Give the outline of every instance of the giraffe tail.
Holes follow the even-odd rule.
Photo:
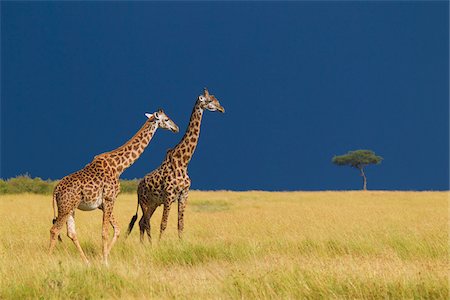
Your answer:
[[[137,213],[132,217],[132,218],[129,224],[127,232],[127,235],[128,237],[131,232],[133,228],[138,216]]]
[[[56,197],[54,192],[52,202],[54,217],[52,221],[52,224],[55,224],[57,220],[56,211],[55,202],[56,204]],[[58,239],[61,243],[62,241],[60,234],[58,234]]]
[[[127,237],[129,236],[133,228],[135,223],[137,220],[138,215],[139,201],[138,202],[136,212],[134,216],[132,218],[129,224],[127,231]]]
[[[52,224],[55,224],[56,222],[57,217],[56,216],[56,207],[55,209],[56,197],[54,192],[53,194],[52,201],[52,205],[53,209],[54,217],[52,221]]]

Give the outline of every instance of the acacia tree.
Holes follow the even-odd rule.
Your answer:
[[[360,174],[363,178],[363,190],[367,190],[367,179],[364,170],[365,167],[371,164],[380,164],[383,159],[382,157],[375,155],[374,151],[368,150],[357,150],[353,151],[350,151],[346,154],[338,156],[334,156],[332,159],[333,163],[339,166],[347,165],[354,168],[358,169],[360,172]]]

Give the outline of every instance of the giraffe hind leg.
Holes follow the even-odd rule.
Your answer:
[[[74,213],[70,214],[67,220],[67,234],[68,236],[74,243],[79,252],[81,257],[86,264],[89,264],[89,262],[82,249],[77,238],[76,229],[75,231],[75,226]]]
[[[150,208],[149,208],[145,217],[146,228],[146,232],[150,243],[150,245],[152,241],[151,236],[151,224],[150,222],[151,218],[157,207],[157,205],[153,204],[151,204]]]
[[[144,234],[146,229],[145,218],[145,214],[143,214],[139,222],[140,236],[140,242],[143,243],[144,241]]]
[[[62,235],[58,234],[58,241],[61,242],[62,242],[61,236]],[[52,220],[52,224],[55,224],[57,219],[56,217]]]
[[[59,214],[50,230],[50,239],[49,254],[51,254],[56,244],[57,237],[58,237],[63,226],[65,222],[68,217],[68,214],[62,215],[64,214]]]

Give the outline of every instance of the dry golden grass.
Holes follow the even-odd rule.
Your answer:
[[[51,299],[56,298],[94,299],[101,298],[184,298],[188,299],[271,298],[364,298],[369,299],[396,298],[448,298],[449,287],[448,280],[449,253],[448,248],[448,192],[193,192],[190,196],[186,216],[185,239],[182,243],[177,240],[176,219],[176,205],[172,207],[171,216],[164,240],[157,244],[161,209],[157,210],[152,220],[152,231],[155,241],[153,246],[139,244],[138,225],[126,241],[123,235],[111,252],[109,269],[101,265],[101,211],[77,212],[76,217],[78,236],[92,264],[89,268],[83,265],[72,242],[65,236],[52,257],[46,255],[52,216],[51,196],[25,194],[0,196],[0,299],[39,298]],[[136,206],[136,197],[132,194],[123,194],[117,201],[115,213],[124,233]]]

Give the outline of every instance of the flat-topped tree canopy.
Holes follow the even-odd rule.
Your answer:
[[[382,157],[376,155],[373,151],[369,150],[353,150],[355,151],[350,151],[346,154],[338,156],[333,156],[332,162],[339,166],[346,165],[359,169],[366,166],[370,164],[380,164],[383,159]]]
[[[381,156],[377,156],[372,150],[353,150],[355,151],[350,151],[346,154],[338,156],[334,156],[332,160],[333,163],[340,166],[347,165],[359,169],[363,178],[363,189],[366,190],[367,188],[367,179],[364,172],[364,167],[365,167],[371,164],[380,164],[383,159]]]

